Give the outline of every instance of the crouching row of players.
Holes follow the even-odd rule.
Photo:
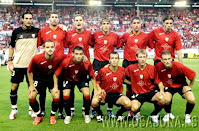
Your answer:
[[[162,54],[162,62],[156,65],[156,67],[146,63],[147,53],[145,50],[139,50],[136,55],[139,63],[128,66],[125,70],[123,67],[118,66],[119,60],[119,54],[113,51],[110,55],[109,65],[102,68],[95,79],[93,68],[89,60],[87,60],[83,53],[83,49],[78,46],[74,48],[72,56],[59,56],[55,53],[54,55],[55,45],[53,41],[45,41],[45,53],[37,55],[32,59],[28,69],[28,76],[30,84],[29,91],[29,101],[33,110],[37,116],[32,125],[36,125],[43,121],[43,118],[39,109],[39,105],[36,99],[37,94],[42,92],[42,88],[48,87],[52,95],[53,100],[52,103],[52,108],[50,118],[50,123],[55,125],[56,121],[55,115],[58,108],[60,96],[60,91],[58,88],[58,79],[63,78],[63,101],[66,114],[64,121],[65,125],[71,122],[72,118],[70,110],[70,91],[76,85],[83,94],[83,100],[85,108],[85,113],[84,117],[85,123],[89,123],[91,120],[89,116],[90,104],[98,114],[97,119],[100,123],[104,120],[102,118],[103,114],[99,107],[105,103],[110,103],[121,107],[116,114],[118,121],[124,120],[122,114],[130,109],[135,115],[139,110],[141,106],[144,102],[149,102],[154,103],[155,109],[151,114],[152,121],[158,124],[158,113],[164,106],[169,105],[173,95],[177,92],[184,98],[187,100],[187,105],[185,115],[185,123],[191,123],[190,114],[195,106],[195,99],[193,94],[191,91],[196,73],[190,69],[179,63],[172,61],[171,55],[169,51],[164,51]],[[122,94],[123,90],[123,83],[131,85],[132,92],[131,99]],[[89,84],[90,79],[94,88],[92,99],[90,99]],[[185,76],[191,81],[189,85],[186,82]]]

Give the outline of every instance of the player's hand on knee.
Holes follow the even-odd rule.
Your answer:
[[[11,72],[13,72],[14,68],[14,64],[13,61],[8,61],[7,64],[7,70]]]
[[[160,96],[166,97],[166,95],[164,91],[160,91]]]
[[[29,99],[30,98],[35,97],[35,96],[38,92],[36,88],[34,86],[30,86],[28,92]]]
[[[183,86],[183,91],[181,92],[185,93],[190,90],[191,90],[191,87],[187,86]]]
[[[57,88],[53,88],[51,91],[53,97],[58,98],[60,93],[60,92]]]

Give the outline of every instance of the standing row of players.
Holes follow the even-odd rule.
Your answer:
[[[49,88],[53,97],[52,108],[50,120],[51,125],[56,123],[55,114],[57,110],[59,103],[63,103],[66,113],[65,124],[69,123],[74,113],[74,87],[76,84],[83,94],[83,98],[84,104],[82,110],[83,110],[86,124],[90,122],[89,111],[90,105],[89,80],[91,79],[94,87],[92,105],[98,114],[98,120],[100,120],[102,115],[100,112],[97,99],[104,96],[102,92],[107,92],[106,99],[108,99],[108,112],[109,116],[113,116],[112,109],[113,104],[118,103],[123,106],[118,112],[117,116],[119,116],[130,107],[134,113],[139,112],[139,108],[143,102],[133,102],[131,107],[126,97],[116,94],[116,96],[108,95],[108,91],[100,90],[104,83],[100,83],[100,79],[95,82],[95,76],[99,77],[98,71],[110,62],[110,70],[113,72],[117,71],[118,65],[117,66],[111,63],[111,52],[115,51],[113,47],[120,48],[124,46],[124,56],[123,67],[126,68],[130,65],[139,64],[138,55],[136,58],[136,54],[139,49],[146,49],[148,47],[155,49],[155,54],[154,65],[161,61],[161,55],[164,50],[168,50],[171,58],[168,60],[173,60],[175,57],[174,52],[177,51],[179,62],[182,63],[181,48],[182,48],[180,38],[176,32],[172,30],[173,20],[170,16],[165,17],[163,27],[152,31],[148,34],[141,32],[141,20],[137,17],[132,18],[132,29],[131,29],[120,37],[115,33],[110,31],[111,25],[109,19],[103,19],[101,23],[101,30],[97,31],[93,34],[84,28],[83,16],[79,15],[75,16],[74,21],[74,25],[75,29],[66,32],[58,26],[59,20],[57,13],[51,13],[49,19],[49,27],[40,30],[32,26],[32,15],[29,11],[22,15],[23,26],[14,30],[12,35],[9,53],[8,69],[12,72],[11,82],[12,84],[10,94],[12,109],[9,119],[15,119],[17,112],[17,92],[20,82],[22,82],[25,74],[27,82],[29,85],[29,98],[30,105],[37,116],[33,124],[38,124],[42,119],[45,114],[45,106],[46,88]],[[171,88],[177,88],[181,87],[179,90],[171,91],[169,98],[171,99],[160,101],[156,105],[152,116],[161,110],[159,105],[163,105],[166,100],[168,105],[164,107],[167,113],[163,119],[168,122],[169,118],[175,117],[171,113],[171,102],[172,95],[176,92],[180,92],[188,101],[185,119],[185,123],[190,123],[190,114],[195,104],[194,97],[190,89],[186,89],[193,86],[195,74],[194,75],[189,77],[192,82],[188,87],[184,88],[178,83],[174,87],[171,83],[175,82],[172,75],[168,74],[169,81],[171,85],[164,85],[160,90],[161,97],[166,95],[162,89],[165,86]],[[151,92],[151,90],[145,90],[138,92],[134,89],[131,76],[127,73],[125,78],[128,85],[126,95],[131,99],[133,93],[135,93],[134,97],[147,92]],[[34,61],[33,57],[36,53],[37,47],[45,44],[45,53]],[[90,59],[89,50],[88,51],[89,45],[94,47],[94,57],[93,68],[88,59]],[[110,88],[119,88],[120,86],[116,84],[118,82],[118,78],[113,77],[113,84],[108,87],[105,83],[103,89]],[[40,110],[37,102],[35,98],[38,92],[40,93]],[[87,79],[82,78],[83,80],[79,81],[83,75],[79,76],[80,72],[88,75]],[[59,111],[60,118],[63,118],[63,110],[61,105]],[[69,52],[67,56],[64,55],[64,48],[69,48]],[[150,102],[150,97],[147,95],[142,98]],[[147,85],[144,81],[138,82],[140,86]],[[44,65],[45,68],[37,68],[37,64]],[[54,87],[52,84],[52,74],[54,74]],[[33,61],[41,62],[31,66]],[[190,97],[186,97],[184,93],[192,94]],[[27,77],[27,69],[29,65],[28,75],[29,83]],[[159,97],[153,99],[154,101],[160,100]],[[153,86],[149,85],[146,87],[152,89]],[[145,78],[142,73],[139,78]],[[95,75],[91,72],[94,67]],[[53,59],[56,59],[57,63],[52,62]],[[59,65],[58,71],[54,72]],[[117,92],[121,94],[121,89]],[[47,46],[50,42],[51,47]],[[38,86],[40,89],[33,88]],[[94,112],[91,117],[96,115]],[[53,46],[55,47],[55,51],[53,51]],[[114,69],[112,71],[111,69],[113,65]],[[183,84],[187,85],[183,80]],[[115,102],[118,98],[119,102]],[[178,91],[181,89],[183,92]],[[58,65],[52,65],[56,63]],[[121,96],[122,100],[119,99]],[[117,58],[119,61],[119,56]],[[178,80],[177,82],[182,82]],[[76,48],[77,54],[75,51]]]

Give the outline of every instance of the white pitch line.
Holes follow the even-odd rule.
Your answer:
[[[196,79],[195,81],[199,82],[199,80]]]

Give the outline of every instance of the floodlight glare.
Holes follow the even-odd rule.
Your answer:
[[[97,6],[101,5],[102,2],[100,1],[96,1],[90,0],[89,3],[89,5],[93,6]]]
[[[186,1],[182,1],[178,2],[175,2],[175,6],[180,6],[178,7],[185,6],[186,5]]]

